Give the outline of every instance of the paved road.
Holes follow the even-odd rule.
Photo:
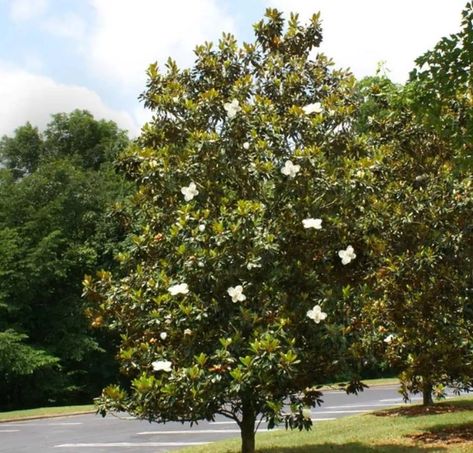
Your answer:
[[[111,416],[103,417],[90,414],[19,422],[0,423],[0,452],[11,453],[150,453],[166,452],[183,447],[216,441],[222,439],[240,436],[236,423],[224,418],[219,418],[214,422],[203,422],[192,428],[187,424],[170,423],[161,425],[136,420],[130,417],[121,419]],[[312,411],[314,423],[322,423],[328,420],[375,410],[388,406],[403,404],[396,387],[377,387],[365,391],[357,396],[353,395],[348,396],[341,392],[325,392],[323,406]],[[264,430],[264,423],[260,429]],[[418,401],[417,397],[412,401]]]

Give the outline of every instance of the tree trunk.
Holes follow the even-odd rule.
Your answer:
[[[432,395],[433,391],[433,387],[432,383],[427,380],[424,379],[423,382],[422,392],[423,398],[423,405],[425,406],[434,405]]]
[[[242,412],[242,420],[240,424],[242,444],[241,451],[243,453],[255,453],[255,429],[256,415],[250,399],[245,401],[243,401]]]

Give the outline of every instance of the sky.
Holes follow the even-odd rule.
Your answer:
[[[181,67],[192,67],[194,46],[205,41],[217,41],[223,32],[232,32],[240,42],[253,40],[253,24],[262,17],[266,8],[274,7],[286,13],[297,11],[304,22],[315,12],[321,12],[324,39],[320,51],[332,58],[338,67],[351,69],[357,77],[372,75],[381,61],[391,80],[402,83],[406,80],[416,58],[431,48],[443,37],[459,30],[461,13],[465,0],[171,0],[0,0],[0,136],[12,134],[15,129],[28,121],[42,130],[49,121],[51,114],[87,108],[97,118],[113,120],[135,137],[150,115],[138,101],[138,95],[145,90],[147,66],[156,61],[161,65],[171,55]]]

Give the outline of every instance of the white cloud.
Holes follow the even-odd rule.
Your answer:
[[[48,7],[49,1],[47,0],[10,0],[10,9],[9,11],[10,17],[14,22],[18,22],[27,21],[35,17],[40,16],[45,12]]]
[[[50,120],[50,114],[64,112],[70,112],[75,109],[87,109],[98,119],[114,120],[121,127],[129,130],[131,134],[136,135],[138,131],[136,121],[127,112],[114,110],[107,106],[95,92],[87,88],[80,86],[60,84],[47,77],[33,74],[0,62],[0,136],[11,133],[18,127],[28,121],[42,130]]]
[[[378,62],[385,61],[392,79],[399,82],[405,81],[414,64],[416,58],[434,46],[440,38],[458,30],[460,25],[460,14],[465,2],[464,0],[403,0],[391,1],[369,0],[319,0],[315,2],[304,0],[265,0],[267,5],[288,12],[299,12],[303,19],[310,17],[314,12],[321,11],[323,34],[322,52],[333,58],[338,67],[350,67],[357,77],[374,74]]]
[[[145,72],[150,63],[155,61],[163,62],[171,55],[179,64],[188,65],[192,64],[193,48],[206,40],[214,40],[220,36],[223,31],[231,31],[235,28],[233,21],[224,11],[219,8],[217,0],[174,0],[167,2],[152,0],[115,0],[112,6],[110,0],[89,0],[96,13],[95,30],[91,35],[88,57],[91,67],[97,74],[119,84],[131,93],[140,93],[145,87]]]
[[[61,37],[70,38],[78,40],[83,39],[85,35],[85,31],[86,27],[84,22],[81,17],[73,13],[66,13],[62,15],[53,15],[44,20],[41,25],[43,29],[52,34]]]

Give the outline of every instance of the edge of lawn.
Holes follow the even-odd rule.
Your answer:
[[[52,418],[74,416],[94,413],[97,411],[92,403],[87,405],[52,407],[44,407],[32,409],[10,411],[6,412],[0,412],[0,423],[4,423],[18,421],[23,421],[47,418]]]

